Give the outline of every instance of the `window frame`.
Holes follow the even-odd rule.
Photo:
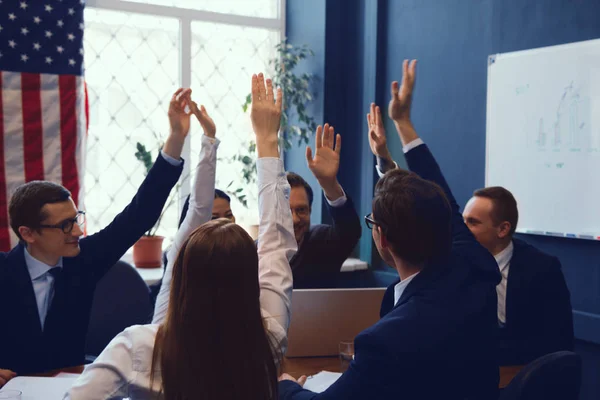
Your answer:
[[[263,18],[177,7],[142,3],[124,0],[87,0],[85,8],[95,8],[101,10],[126,12],[153,16],[174,18],[179,21],[180,39],[180,64],[179,79],[181,87],[190,87],[192,82],[191,66],[192,62],[192,23],[197,21],[267,29],[279,32],[280,41],[285,38],[286,26],[286,0],[278,0],[278,18]],[[186,179],[180,183],[178,198],[183,200],[191,193],[191,179]],[[190,135],[186,139],[182,153],[182,158],[191,160],[191,150]],[[184,169],[181,176],[190,176],[190,163],[184,163]],[[178,213],[182,213],[183,203],[177,204]]]

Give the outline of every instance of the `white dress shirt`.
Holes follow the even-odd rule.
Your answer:
[[[397,284],[395,285],[394,290],[394,304],[395,306],[398,302],[409,283],[420,273],[418,272],[417,272],[402,280]]]
[[[499,324],[505,324],[506,320],[506,302],[507,284],[507,280],[509,273],[510,264],[513,254],[514,247],[512,241],[507,247],[495,256],[502,278],[501,282],[497,285],[496,289],[498,298],[498,303],[497,308]]]
[[[211,219],[214,194],[214,177],[216,161],[216,147],[203,138],[203,148],[194,188],[190,200],[190,210],[180,228],[169,254],[169,260],[157,302],[153,324],[130,327],[113,339],[92,365],[88,365],[65,398],[93,400],[120,399],[128,397],[132,400],[145,399],[156,399],[162,385],[159,365],[155,370],[154,388],[149,386],[155,337],[160,323],[164,320],[168,306],[170,284],[175,256],[183,242],[196,227]],[[292,286],[292,274],[289,261],[297,249],[289,203],[290,186],[287,181],[282,161],[275,158],[259,158],[257,163],[259,194],[259,242],[258,246],[259,266],[260,304],[266,328],[285,352],[287,345],[287,332],[290,318]]]

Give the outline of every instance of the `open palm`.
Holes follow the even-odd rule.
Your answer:
[[[384,124],[382,118],[380,108],[373,103],[371,103],[370,112],[367,116],[367,120],[369,132],[368,136],[370,148],[375,156],[383,158],[391,158],[387,145],[387,142]]]
[[[186,106],[190,106],[189,102],[190,102],[191,89],[187,89],[179,88],[172,97],[169,107],[168,114],[171,129],[173,133],[186,137],[190,128],[190,121],[191,111],[186,111]]]
[[[403,69],[402,82],[400,86],[397,81],[393,81],[391,88],[391,98],[388,109],[389,117],[396,122],[410,120],[410,110],[412,102],[412,96],[416,79],[416,59],[410,62],[406,59],[403,63]]]
[[[336,180],[340,162],[341,138],[340,134],[335,135],[335,131],[333,126],[330,127],[328,123],[324,127],[318,126],[316,132],[316,140],[315,153],[313,158],[312,150],[309,145],[306,150],[306,156],[309,169],[319,181],[331,181]]]

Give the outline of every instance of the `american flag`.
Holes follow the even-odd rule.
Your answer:
[[[85,140],[87,132],[88,108],[83,71],[83,20],[84,0],[0,0],[0,251],[6,251],[16,244],[16,238],[9,227],[7,206],[10,196],[19,185],[32,180],[48,180],[62,184],[71,191],[74,201],[82,208]]]

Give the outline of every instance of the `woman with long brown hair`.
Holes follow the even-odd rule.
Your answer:
[[[74,399],[115,399],[129,397],[133,400],[162,398],[168,400],[207,399],[277,399],[277,364],[286,348],[291,305],[292,277],[289,260],[296,250],[292,219],[289,204],[289,188],[278,149],[278,133],[281,114],[281,91],[273,98],[272,83],[261,75],[252,77],[252,123],[256,136],[259,197],[259,243],[258,254],[253,241],[243,229],[228,220],[220,219],[204,223],[211,218],[216,155],[203,140],[203,152],[190,202],[190,209],[169,254],[169,262],[157,304],[153,324],[130,327],[116,337],[75,383],[67,397]],[[196,115],[197,108],[189,99],[189,106]]]

